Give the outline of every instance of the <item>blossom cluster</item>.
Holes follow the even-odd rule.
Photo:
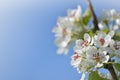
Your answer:
[[[68,15],[64,17],[59,17],[59,18],[56,25],[53,30],[53,31],[56,35],[54,36],[56,37],[55,42],[58,47],[57,53],[60,54],[65,53],[63,54],[67,54],[68,52],[69,47],[72,42],[76,40],[79,36],[79,33],[81,33],[85,30],[88,30],[85,28],[89,28],[88,26],[83,24],[82,21],[82,20],[85,16],[89,16],[86,14],[82,14],[82,11],[80,6],[79,5],[77,9],[69,10],[68,11]]]
[[[73,49],[74,50],[74,54],[71,57],[71,65],[75,68],[76,68],[79,73],[83,73],[90,72],[104,67],[105,64],[112,63],[112,59],[114,63],[120,63],[120,13],[119,13],[113,9],[111,10],[104,10],[100,16],[98,18],[98,24],[99,30],[95,31],[93,25],[92,23],[91,25],[91,16],[92,16],[89,10],[89,9],[83,14],[82,15],[82,10],[80,6],[79,5],[77,9],[69,10],[67,16],[59,18],[55,27],[54,27],[53,31],[55,34],[55,38],[56,36],[55,42],[58,47],[58,51],[56,52],[59,54],[63,54],[61,53],[67,54],[70,46],[73,43],[75,45]],[[84,74],[83,75],[81,79],[82,80],[84,80],[85,76]],[[105,78],[106,78],[109,80],[111,80],[109,76],[108,78],[107,74]],[[100,75],[103,73],[99,74]]]

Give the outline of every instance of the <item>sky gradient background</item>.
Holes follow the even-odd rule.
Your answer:
[[[87,7],[86,2],[86,0],[0,0],[0,80],[79,80],[80,76],[81,75],[77,73],[76,69],[72,68],[70,64],[70,57],[72,53],[72,50],[70,50],[69,55],[62,55],[60,56],[56,54],[57,47],[54,44],[54,35],[52,32],[52,30],[56,23],[57,18],[60,16],[65,16],[67,12],[68,9],[73,9],[77,7],[77,5],[81,5],[83,12],[84,12]],[[92,2],[95,8],[95,12],[96,12],[98,16],[102,10],[103,9],[112,9],[114,8],[120,11],[120,0],[92,0]]]

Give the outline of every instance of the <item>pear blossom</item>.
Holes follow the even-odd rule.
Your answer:
[[[116,19],[116,24],[119,25],[120,25],[120,19]]]
[[[67,54],[68,52],[68,46],[71,40],[71,34],[72,32],[71,33],[72,29],[73,24],[69,21],[70,20],[66,17],[62,18],[59,18],[56,26],[53,30],[53,31],[55,34],[56,39],[55,40],[56,45],[59,47],[57,53],[60,54],[64,53]]]
[[[110,32],[107,34],[103,32],[98,32],[97,35],[94,36],[94,45],[97,47],[107,47],[110,43],[112,39],[112,38],[114,35],[114,31],[113,31],[111,32]]]
[[[68,15],[64,17],[61,17],[58,19],[56,27],[54,27],[53,31],[55,34],[55,38],[56,36],[55,42],[58,47],[58,51],[56,52],[59,54],[63,54],[61,53],[67,54],[68,52],[69,45],[71,42],[72,37],[71,39],[71,37],[73,33],[73,32],[78,31],[78,29],[74,27],[76,27],[75,21],[77,20],[77,22],[80,18],[81,16],[82,18],[82,13],[81,8],[79,5],[77,9],[70,10],[68,11]]]
[[[73,56],[71,57],[72,61],[71,59],[71,65],[76,68],[77,68],[82,60],[83,54],[84,53],[79,53],[75,52]]]
[[[82,11],[81,6],[78,6],[77,9],[68,10],[68,17],[70,21],[74,22],[79,21],[82,16]]]
[[[88,72],[88,74],[92,72],[93,71],[97,71],[99,76],[100,77],[110,80],[112,80],[112,76],[109,74],[100,73],[99,70],[99,69],[104,68],[109,70],[110,71],[108,67],[112,67],[117,70],[114,64],[114,63],[118,63],[119,66],[120,60],[120,48],[119,33],[117,32],[120,32],[120,13],[119,13],[114,9],[108,10],[104,10],[98,19],[98,22],[96,18],[96,23],[94,20],[95,15],[94,17],[93,15],[93,24],[91,22],[91,16],[87,10],[85,13],[85,15],[82,15],[82,10],[80,6],[78,6],[77,9],[68,10],[67,16],[63,17],[59,17],[58,21],[57,22],[56,27],[54,27],[53,31],[55,34],[56,39],[55,40],[55,44],[56,44],[58,48],[57,53],[60,54],[67,54],[69,50],[70,46],[71,43],[75,43],[72,45],[75,45],[73,49],[74,50],[74,54],[71,57],[71,65],[75,68],[77,69],[78,73],[82,73],[81,79],[79,80],[85,80],[86,74],[84,74]],[[97,26],[91,28],[90,26],[93,25],[97,24],[98,25],[98,29],[93,29]],[[93,14],[94,10],[93,12],[90,14]],[[111,65],[113,66],[108,66]],[[87,13],[88,15],[86,15]],[[96,31],[93,31],[94,30]]]
[[[92,41],[89,35],[90,34],[85,33],[84,36],[84,40],[81,39],[77,40],[76,39],[76,44],[74,48],[74,51],[86,51],[89,47],[90,46]]]
[[[119,25],[120,27],[120,22],[119,24],[120,20],[120,13],[119,13],[114,9],[110,9],[112,10],[103,10],[102,14],[98,17],[99,23],[99,29],[103,30],[104,29],[115,30],[115,31],[120,29]]]
[[[71,65],[76,68],[77,68],[77,70],[79,73],[89,71],[93,69],[93,67],[91,66],[93,66],[86,57],[86,52],[83,52],[79,50],[80,51],[76,51],[71,58]]]
[[[103,63],[107,63],[109,59],[109,55],[107,55],[107,52],[103,51],[97,49],[97,48],[93,46],[91,47],[90,47],[88,51],[86,53],[87,58],[90,62],[94,62],[92,63],[96,65],[96,67],[100,67],[103,66]]]
[[[94,67],[93,66],[86,58],[84,61],[83,59],[79,65],[78,65],[77,69],[78,73],[87,72],[92,71]]]
[[[59,54],[63,53],[67,54],[68,50],[68,45],[71,39],[71,28],[67,28],[59,26],[57,26],[54,30],[55,34],[56,32],[56,37],[55,42],[58,47],[59,47],[58,52]]]
[[[98,26],[100,30],[103,30],[108,28],[106,24],[102,22],[99,22]]]
[[[120,57],[120,41],[111,41],[111,42],[110,46],[113,51],[114,49],[114,53],[118,56],[116,57]]]
[[[120,13],[119,13],[114,9],[110,9],[112,10],[103,10],[103,11],[99,18],[100,21],[109,20],[114,20],[120,17]]]

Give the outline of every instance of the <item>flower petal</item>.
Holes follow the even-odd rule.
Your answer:
[[[85,73],[82,73],[81,79],[79,80],[85,80]]]
[[[87,40],[89,43],[91,39],[89,35],[89,34],[85,33],[84,36],[84,40]]]
[[[111,31],[107,34],[110,35],[112,38],[114,36],[115,32],[113,31]]]

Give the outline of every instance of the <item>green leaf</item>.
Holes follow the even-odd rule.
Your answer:
[[[85,12],[82,20],[83,24],[87,25],[89,22],[91,18],[91,14],[90,9],[87,9],[86,12]]]
[[[116,70],[120,71],[120,64],[118,63],[113,63],[113,64],[116,69]]]
[[[105,33],[108,33],[110,31],[107,29],[101,30]]]
[[[94,36],[95,30],[94,29],[88,32],[91,38]]]
[[[119,41],[120,41],[120,32],[116,32],[114,37],[112,38]]]
[[[98,71],[92,71],[89,75],[89,76],[88,80],[108,80],[106,79],[105,79],[99,76]]]
[[[86,16],[91,16],[91,11],[88,7],[88,10],[87,8],[84,14]]]
[[[83,32],[76,31],[74,32],[73,32],[71,36],[73,40],[79,39],[83,39],[84,35],[85,32],[81,31]]]

